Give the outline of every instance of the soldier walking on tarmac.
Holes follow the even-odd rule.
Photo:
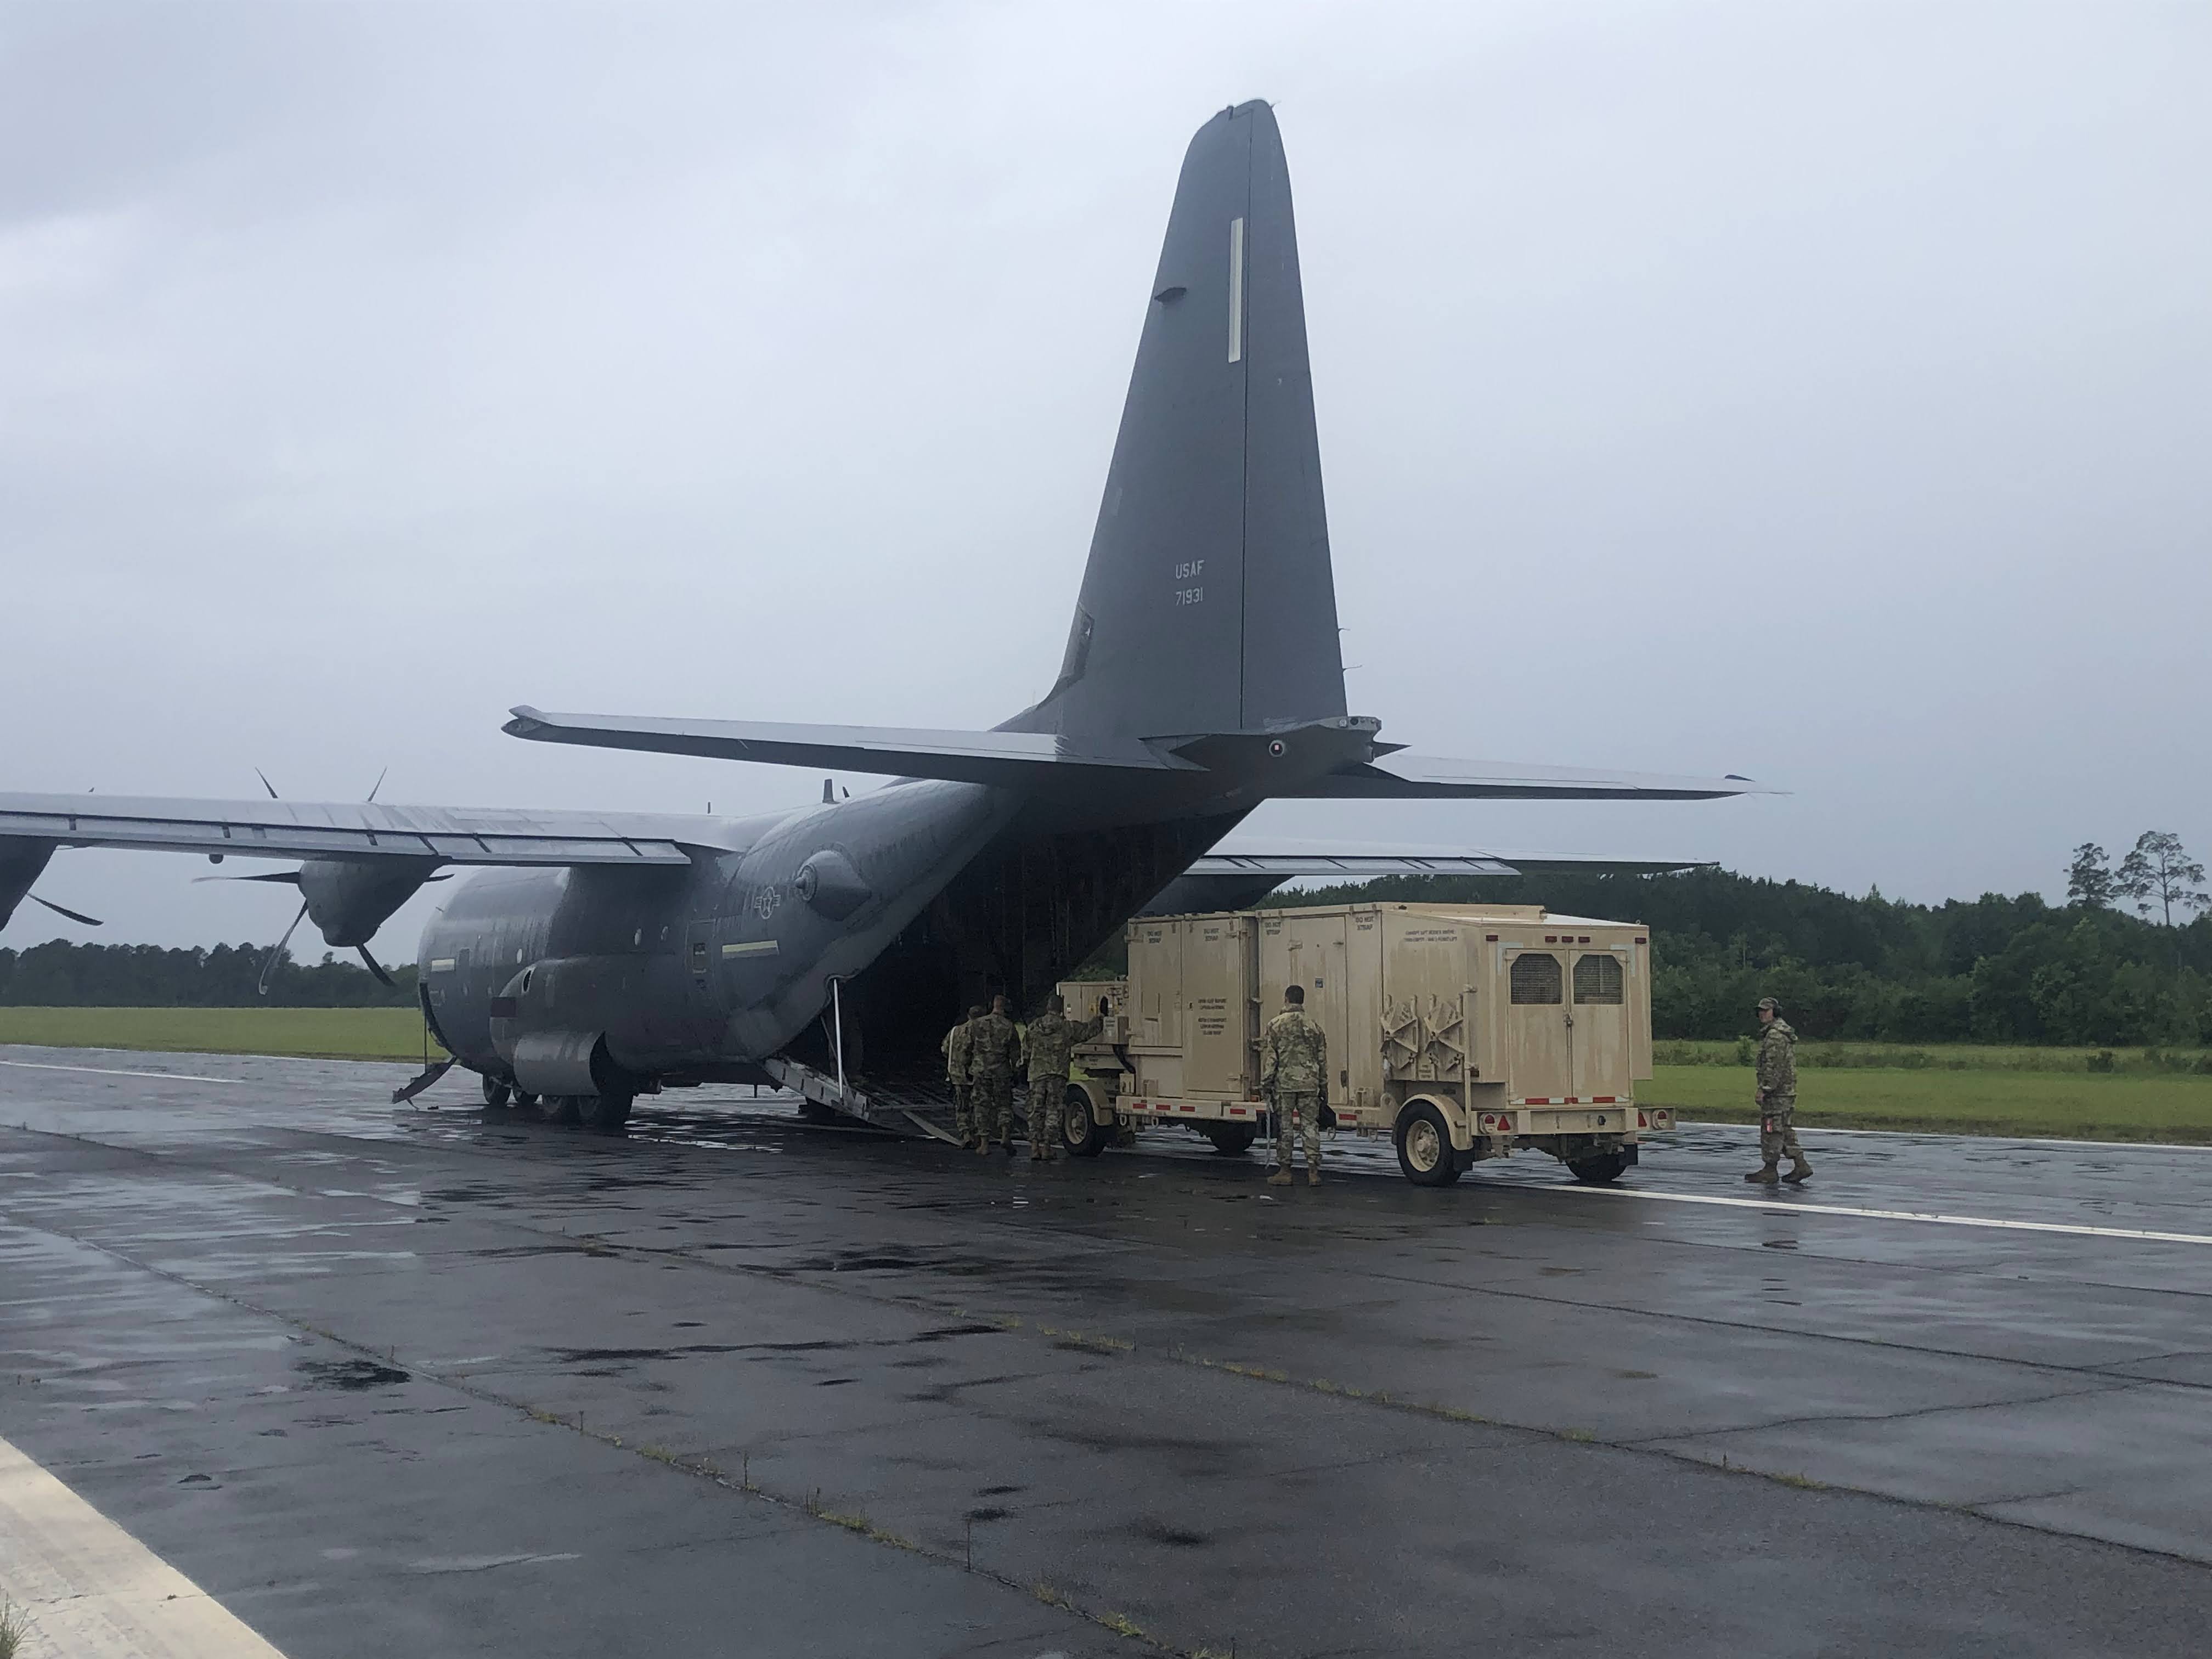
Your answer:
[[[1795,1132],[1793,1121],[1796,1080],[1794,1051],[1796,1032],[1780,1016],[1778,1000],[1768,996],[1757,1003],[1758,1017],[1763,1027],[1756,1055],[1756,1102],[1759,1114],[1761,1168],[1745,1176],[1747,1182],[1772,1185],[1778,1180],[1802,1185],[1812,1174]],[[1785,1152],[1793,1162],[1790,1173],[1778,1177],[1778,1161]]]
[[[976,1152],[988,1155],[994,1140],[1011,1157],[1011,1120],[1012,1079],[1019,1057],[1020,1038],[1009,1014],[1006,997],[995,996],[990,1010],[969,1024],[969,1075]]]
[[[1074,1046],[1097,1038],[1103,1028],[1103,1018],[1093,1018],[1079,1025],[1066,1018],[1064,999],[1056,994],[1048,1000],[1046,1011],[1031,1020],[1022,1037],[1027,1071],[1029,1154],[1033,1160],[1048,1161],[1056,1156],[1060,1109],[1066,1088]]]
[[[1321,1183],[1320,1104],[1327,1066],[1326,1034],[1304,1011],[1304,988],[1294,982],[1285,988],[1285,1008],[1266,1026],[1260,1043],[1261,1092],[1270,1103],[1276,1121],[1276,1168],[1267,1179],[1269,1185],[1290,1185],[1292,1181],[1294,1133],[1302,1133],[1305,1147],[1309,1186]]]
[[[984,1009],[978,1005],[969,1007],[965,1018],[949,1030],[940,1046],[945,1060],[947,1079],[954,1099],[956,1133],[963,1149],[973,1140],[970,1105],[971,1086],[969,1080],[973,1022],[982,1015]]]

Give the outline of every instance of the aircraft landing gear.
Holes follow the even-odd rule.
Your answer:
[[[507,1108],[513,1096],[510,1085],[486,1073],[482,1079],[482,1090],[485,1108],[495,1110]]]
[[[625,1094],[601,1094],[574,1097],[578,1120],[586,1129],[608,1133],[620,1133],[626,1125],[631,1114],[633,1097]]]

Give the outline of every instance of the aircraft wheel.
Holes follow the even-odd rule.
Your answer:
[[[489,1074],[485,1074],[482,1079],[482,1090],[484,1103],[488,1109],[499,1109],[507,1106],[513,1096],[510,1085]]]
[[[625,1127],[630,1115],[634,1097],[623,1094],[600,1094],[576,1097],[579,1120],[584,1127],[603,1133],[618,1133]]]
[[[1226,1156],[1242,1155],[1249,1151],[1257,1138],[1258,1129],[1251,1124],[1207,1124],[1202,1131],[1213,1145],[1218,1153]]]
[[[1586,1184],[1604,1185],[1616,1181],[1629,1166],[1626,1152],[1615,1152],[1568,1161],[1568,1168],[1577,1180]]]
[[[1448,1125],[1440,1112],[1431,1104],[1423,1101],[1400,1115],[1395,1132],[1396,1148],[1402,1174],[1415,1184],[1441,1187],[1456,1182],[1463,1168],[1452,1146]]]
[[[1099,1156],[1106,1146],[1111,1128],[1096,1123],[1088,1093],[1079,1086],[1070,1083],[1065,1091],[1061,1120],[1062,1140],[1072,1155],[1087,1158]]]
[[[581,1097],[565,1096],[549,1096],[544,1097],[544,1114],[546,1121],[563,1124],[574,1124],[580,1121]]]
[[[534,1115],[539,1111],[543,1098],[537,1094],[526,1092],[518,1088],[513,1091],[511,1098],[514,1109],[527,1115]]]

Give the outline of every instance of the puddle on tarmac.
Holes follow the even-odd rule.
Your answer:
[[[405,1383],[411,1380],[409,1372],[366,1358],[341,1360],[302,1360],[295,1368],[308,1378],[312,1386],[349,1391],[361,1391]]]

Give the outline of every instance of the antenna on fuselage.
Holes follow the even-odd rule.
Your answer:
[[[832,779],[826,777],[823,780],[822,804],[834,804],[836,799]]]

